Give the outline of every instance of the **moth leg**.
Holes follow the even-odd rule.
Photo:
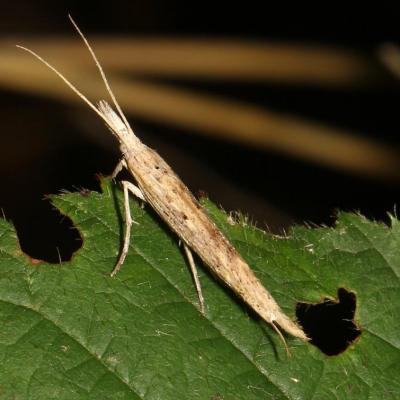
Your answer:
[[[118,163],[113,172],[111,176],[112,179],[116,179],[114,178],[121,172],[123,168],[127,168],[127,166],[126,162],[124,158],[122,158]]]
[[[277,333],[279,337],[283,343],[285,347],[286,353],[289,359],[291,356],[290,350],[284,337],[282,333],[278,327],[275,323],[274,320],[271,320],[270,324],[271,324],[273,328]]]
[[[202,292],[201,286],[196,267],[190,248],[184,243],[185,244],[183,244],[186,256],[188,260],[191,271],[195,285],[197,294],[199,299],[200,311],[204,316],[205,311],[204,300],[204,298]]]
[[[129,204],[129,192],[139,198],[143,201],[146,201],[142,192],[139,187],[136,186],[130,182],[126,181],[122,181],[123,190],[124,196],[125,224],[125,232],[123,246],[119,259],[112,272],[110,273],[113,278],[118,272],[122,266],[124,262],[129,249],[131,230],[132,223],[138,223],[133,221],[131,215]]]
[[[121,182],[125,191],[125,187],[127,187],[128,192],[129,191],[136,197],[144,202],[146,202],[146,200],[143,193],[139,187],[128,181],[123,181]]]

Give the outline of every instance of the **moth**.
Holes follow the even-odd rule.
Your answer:
[[[124,168],[129,171],[136,183],[121,181],[124,196],[125,226],[123,246],[117,263],[110,275],[115,276],[123,264],[129,249],[131,228],[133,223],[129,206],[129,194],[132,194],[150,205],[182,242],[194,280],[199,299],[200,310],[204,315],[204,300],[192,253],[193,250],[213,274],[223,282],[265,321],[271,325],[284,343],[287,350],[286,343],[280,329],[304,341],[309,340],[302,329],[284,313],[268,291],[261,283],[243,258],[211,220],[203,208],[185,185],[158,153],[148,147],[135,135],[112,90],[101,65],[86,38],[71,17],[68,16],[87,47],[98,69],[116,111],[105,101],[101,100],[96,106],[54,67],[33,51],[21,46],[17,46],[33,55],[59,76],[104,122],[119,143],[122,156],[112,176],[114,177]]]

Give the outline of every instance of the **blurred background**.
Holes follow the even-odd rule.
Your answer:
[[[400,35],[397,7],[390,5],[309,6],[268,2],[225,2],[129,1],[97,2],[17,0],[1,4],[0,23],[0,113],[1,129],[0,162],[0,206],[4,216],[15,224],[23,250],[32,257],[49,261],[68,260],[81,243],[69,220],[54,210],[45,195],[66,190],[99,190],[97,174],[109,175],[119,159],[119,147],[102,122],[65,87],[57,77],[29,55],[15,48],[16,43],[32,48],[57,67],[94,101],[108,97],[88,53],[66,17],[69,12],[87,36],[104,67],[117,96],[138,136],[166,159],[194,193],[202,191],[226,210],[240,210],[261,228],[280,234],[294,223],[333,224],[336,210],[358,211],[367,217],[387,222],[387,212],[394,212],[400,193],[399,123]]]

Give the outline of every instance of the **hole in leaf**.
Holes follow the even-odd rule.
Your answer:
[[[16,215],[11,215],[11,219],[17,231],[19,241],[22,251],[31,258],[33,263],[35,263],[40,260],[45,262],[57,264],[60,262],[65,262],[70,260],[75,252],[81,248],[82,244],[82,239],[79,232],[75,227],[71,219],[66,216],[60,215],[60,212],[50,206],[48,202],[40,200],[31,202],[29,209],[22,210]],[[12,214],[8,212],[7,216]]]
[[[357,326],[353,320],[356,308],[356,295],[352,292],[348,291],[343,288],[338,288],[338,301],[329,299],[325,299],[320,303],[315,304],[303,303],[298,303],[296,309],[296,315],[305,332],[310,339],[310,342],[317,347],[324,353],[328,355],[337,355],[346,350],[357,338],[361,334],[361,330]]]

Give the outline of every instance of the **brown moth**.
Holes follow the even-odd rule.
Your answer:
[[[272,326],[286,345],[284,338],[278,327],[290,334],[305,341],[309,340],[302,329],[286,315],[282,311],[267,289],[262,285],[248,265],[237,251],[211,220],[196,199],[167,163],[156,152],[145,145],[133,132],[113,93],[98,59],[84,36],[70,16],[71,22],[82,38],[94,60],[117,112],[103,99],[97,107],[88,99],[56,69],[33,51],[21,46],[17,46],[33,55],[53,71],[91,108],[97,113],[120,143],[122,158],[114,171],[113,178],[124,168],[128,170],[135,180],[137,185],[127,181],[122,181],[126,224],[123,246],[119,259],[111,274],[113,276],[119,271],[128,253],[132,220],[129,207],[129,192],[151,205],[165,223],[175,232],[182,243],[192,272],[199,298],[200,310],[204,314],[204,301],[191,250],[199,256],[210,271],[235,292],[253,310],[264,320]]]

